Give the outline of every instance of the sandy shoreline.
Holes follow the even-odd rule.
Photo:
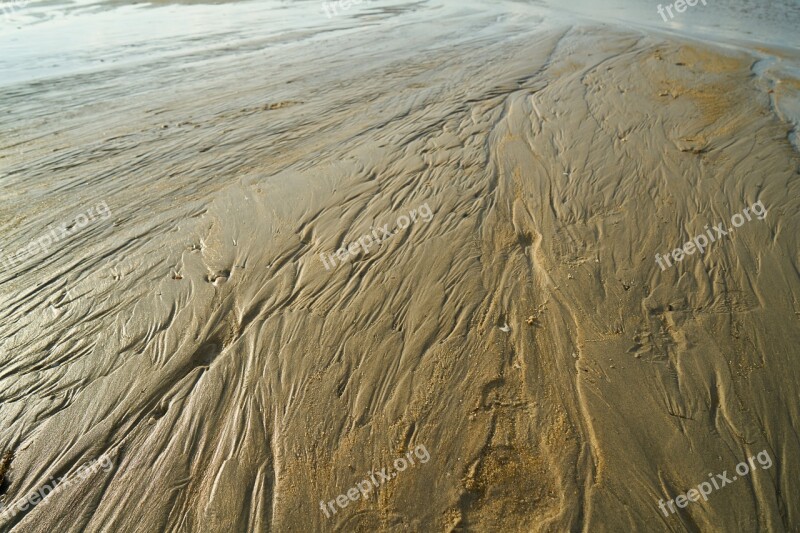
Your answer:
[[[800,163],[792,125],[800,82],[791,76],[799,55],[734,49],[604,24],[565,23],[533,11],[417,8],[388,24],[366,22],[359,32],[298,33],[202,52],[1,87],[5,138],[0,149],[2,251],[17,250],[103,201],[112,213],[0,272],[0,452],[15,451],[0,494],[10,506],[55,475],[66,476],[103,455],[115,465],[0,523],[1,531],[793,531],[800,525],[797,361],[800,319],[797,242]],[[760,200],[767,214],[662,271],[653,260]],[[657,505],[765,450],[773,462],[667,516]],[[332,254],[426,203],[433,214],[327,270],[319,254]],[[357,501],[328,503],[421,444],[430,455]]]

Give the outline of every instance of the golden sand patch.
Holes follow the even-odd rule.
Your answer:
[[[557,506],[558,497],[546,464],[540,453],[535,453],[527,445],[519,446],[493,446],[486,449],[482,457],[472,465],[464,481],[464,486],[467,491],[461,498],[460,511],[451,509],[446,515],[452,525],[473,530],[524,531],[533,531],[543,515],[547,514],[553,506]]]
[[[742,55],[736,55],[730,56],[721,54],[716,51],[700,48],[688,45],[680,47],[677,51],[677,63],[684,63],[692,68],[699,69],[706,73],[710,73],[719,74],[723,73],[728,74],[740,71],[746,71],[748,67],[752,62],[752,58]]]

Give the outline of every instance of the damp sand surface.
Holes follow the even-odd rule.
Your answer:
[[[113,7],[21,24],[14,37],[31,61],[3,58],[8,74],[0,86],[0,254],[23,252],[0,266],[0,452],[12,452],[0,490],[5,505],[13,505],[57,475],[73,482],[44,503],[0,519],[1,531],[794,531],[800,523],[800,459],[798,397],[800,160],[795,143],[799,55],[792,46],[718,39],[577,17],[535,3],[421,3],[357,5],[329,21],[315,2],[268,8],[258,3]],[[26,35],[71,17],[112,17],[119,9],[133,17],[163,16],[151,39],[120,35],[87,48],[64,49],[64,63],[22,46]],[[667,517],[658,508],[659,498],[672,498],[764,450],[774,462]],[[327,518],[319,507],[422,444],[431,456]],[[663,271],[653,260],[759,201],[768,212]],[[392,236],[348,254],[328,270],[322,260],[387,224]],[[170,37],[168,13],[198,14],[196,29]],[[77,469],[106,454],[115,466],[79,480]],[[413,210],[418,218],[401,229],[397,219]],[[28,246],[50,237],[46,251]]]

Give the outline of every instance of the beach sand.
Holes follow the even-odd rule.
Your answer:
[[[2,531],[795,531],[800,527],[799,352],[798,214],[800,166],[791,123],[800,83],[783,69],[798,53],[712,43],[614,24],[573,21],[508,4],[485,11],[456,7],[440,10],[406,5],[390,26],[365,16],[356,30],[286,36],[187,56],[97,69],[1,87],[5,136],[0,151],[3,253],[17,250],[104,201],[111,212],[0,273],[0,451],[14,451],[4,491],[5,505],[107,453],[115,468],[96,473],[13,517],[0,517]],[[665,517],[657,501],[672,498],[766,449],[774,462]],[[371,494],[326,517],[320,507],[420,444],[431,458],[400,473]],[[768,212],[663,271],[654,260],[760,200]],[[327,270],[321,259],[425,204],[433,214]]]

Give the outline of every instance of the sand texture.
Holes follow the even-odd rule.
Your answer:
[[[110,211],[39,254],[0,271],[0,451],[14,452],[0,492],[9,506],[56,475],[75,478],[76,468],[106,453],[115,463],[0,524],[0,531],[207,532],[282,531],[797,531],[800,526],[800,363],[800,257],[798,250],[800,163],[787,110],[800,87],[759,53],[600,24],[565,24],[519,13],[507,18],[456,10],[419,12],[414,26],[371,26],[323,37],[252,43],[251,49],[205,51],[191,61],[148,61],[2,88],[2,250],[17,250],[103,201]],[[656,505],[765,449],[775,462],[668,517]],[[765,219],[748,221],[728,237],[662,271],[653,260],[759,200],[768,209]],[[420,444],[431,456],[327,519],[319,507]],[[319,255],[328,255],[425,204],[432,213],[327,271]]]

